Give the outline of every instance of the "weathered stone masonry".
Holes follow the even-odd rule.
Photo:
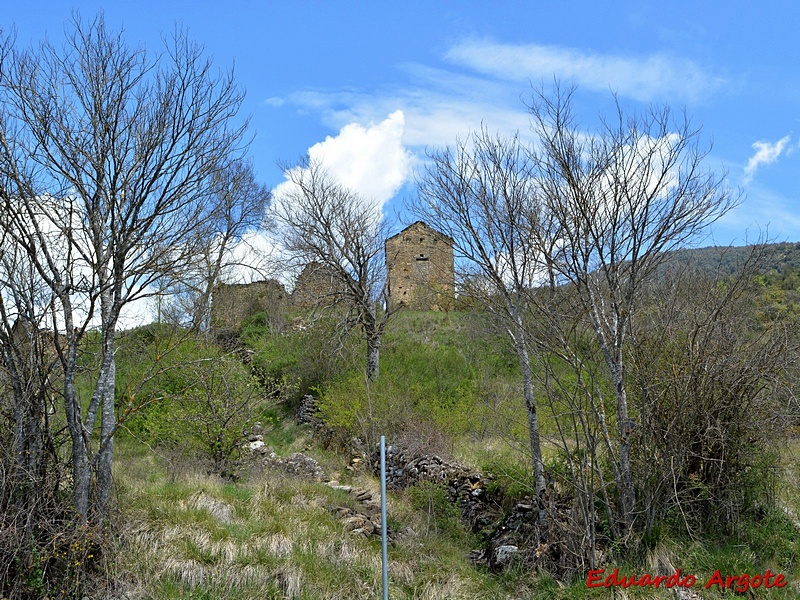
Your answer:
[[[454,301],[454,256],[452,239],[419,220],[385,241],[389,303],[394,307],[403,306],[413,310],[450,310]],[[237,330],[246,318],[263,311],[269,315],[284,314],[290,307],[307,308],[332,305],[344,294],[344,285],[336,279],[328,268],[317,263],[309,263],[298,277],[292,294],[288,294],[282,284],[275,280],[258,281],[248,284],[221,284],[213,290],[211,327],[217,330]]]
[[[211,318],[212,328],[234,330],[239,328],[245,319],[260,312],[264,312],[272,314],[285,311],[289,303],[289,297],[284,288],[278,281],[271,279],[247,284],[221,284],[215,288],[213,292]]]
[[[389,302],[394,307],[402,305],[414,310],[447,310],[452,308],[454,297],[454,264],[453,239],[433,229],[423,222],[419,220],[385,241],[385,247]]]

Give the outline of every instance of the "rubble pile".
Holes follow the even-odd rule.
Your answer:
[[[279,469],[287,473],[303,478],[315,481],[325,481],[325,476],[323,470],[316,460],[297,451],[287,458],[278,456],[274,451],[271,451],[265,456],[264,465]]]
[[[474,561],[485,563],[492,571],[500,571],[507,567],[514,562],[518,562],[531,566],[541,562],[543,556],[552,561],[552,552],[547,553],[553,549],[543,538],[543,533],[538,523],[537,515],[532,502],[520,502],[505,516],[500,515],[500,519],[493,524],[488,534],[486,547],[478,554],[470,555]]]
[[[388,489],[404,489],[422,481],[430,481],[436,483],[447,483],[451,478],[465,475],[469,473],[469,468],[456,463],[449,463],[434,455],[415,455],[400,447],[391,445],[386,447],[386,484]],[[380,470],[380,461],[379,454],[373,457],[373,471],[377,474]]]
[[[531,565],[537,563],[549,552],[553,550],[543,539],[533,502],[524,501],[518,503],[505,515],[502,493],[492,486],[492,477],[479,472],[473,471],[461,464],[448,462],[435,455],[418,455],[397,446],[387,446],[386,451],[387,488],[403,489],[425,481],[443,484],[451,501],[458,507],[464,524],[485,540],[485,548],[469,553],[473,562],[486,565],[493,570],[502,570],[515,562]],[[380,462],[377,452],[372,461],[374,473],[379,473]]]
[[[359,503],[358,508],[343,506],[336,507],[333,511],[344,523],[345,530],[357,535],[372,536],[381,536],[381,530],[380,497],[376,500],[370,491],[337,484],[335,481],[328,484],[335,489],[339,489],[350,493]],[[387,536],[391,539],[394,533],[387,530]]]
[[[320,421],[318,414],[319,410],[316,403],[316,398],[310,394],[306,394],[302,398],[297,412],[296,421],[301,424],[306,424],[317,425]]]
[[[448,496],[459,508],[464,522],[470,530],[476,533],[484,532],[495,524],[502,518],[503,512],[501,503],[502,499],[496,492],[489,491],[490,477],[477,472],[469,472],[451,478],[447,483]]]

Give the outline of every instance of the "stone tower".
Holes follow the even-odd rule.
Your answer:
[[[402,305],[414,310],[446,310],[452,307],[454,299],[454,263],[453,240],[419,220],[385,241],[385,247],[389,304],[394,307]]]

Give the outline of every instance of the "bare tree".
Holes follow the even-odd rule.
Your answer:
[[[252,245],[251,237],[263,232],[268,226],[266,213],[271,197],[269,189],[257,181],[251,164],[237,158],[213,174],[211,178],[210,217],[203,227],[199,227],[193,233],[192,247],[196,249],[195,260],[180,273],[174,274],[168,278],[176,285],[163,287],[171,305],[166,310],[174,313],[170,319],[188,323],[195,332],[207,329],[210,323],[212,293],[217,284],[237,278],[236,271],[246,271],[264,277],[271,269],[269,254]],[[162,297],[157,296],[159,319],[163,316]]]
[[[640,504],[647,533],[670,512],[681,515],[688,534],[707,528],[717,531],[734,529],[740,521],[741,514],[756,503],[773,503],[782,437],[774,434],[786,425],[786,412],[779,389],[788,389],[788,369],[797,362],[797,325],[794,319],[756,320],[753,308],[759,292],[753,284],[755,276],[765,268],[766,245],[754,244],[739,264],[737,273],[728,276],[720,267],[726,252],[720,252],[717,269],[673,261],[661,267],[659,281],[652,281],[642,288],[642,304],[646,309],[631,333],[636,338],[632,348],[629,371],[642,427],[635,440],[635,474],[641,494]]]
[[[418,181],[418,198],[410,207],[416,216],[452,238],[459,265],[459,277],[462,293],[475,299],[498,320],[513,342],[522,375],[522,391],[528,418],[529,445],[537,495],[540,499],[540,519],[544,521],[545,476],[542,458],[539,424],[530,355],[530,342],[525,323],[530,306],[530,290],[548,271],[534,233],[542,226],[535,184],[535,164],[518,137],[507,139],[493,137],[484,129],[458,145],[454,152],[447,149],[432,154],[428,165]]]
[[[4,62],[0,84],[0,190],[6,239],[24,253],[53,299],[50,320],[63,378],[63,402],[72,445],[73,495],[74,508],[84,521],[104,517],[110,500],[113,437],[121,423],[115,411],[115,337],[122,308],[149,294],[156,279],[180,273],[194,258],[193,233],[211,218],[210,185],[215,172],[240,145],[243,125],[231,125],[243,98],[230,73],[217,73],[195,45],[179,30],[161,54],[151,58],[143,48],[131,49],[119,34],[108,31],[101,15],[88,24],[76,20],[63,50],[46,41],[34,50],[9,50]],[[80,345],[90,327],[100,328],[100,366],[86,410],[75,384]]]
[[[707,227],[736,205],[739,198],[725,187],[722,179],[702,165],[708,152],[699,147],[699,130],[693,129],[685,115],[675,121],[668,108],[652,109],[640,114],[627,114],[618,103],[614,121],[604,121],[594,134],[581,131],[572,113],[572,90],[558,90],[551,96],[539,92],[530,107],[533,129],[539,141],[535,156],[537,178],[546,211],[555,225],[549,238],[557,241],[549,264],[558,275],[558,282],[574,284],[610,374],[616,402],[617,442],[618,446],[616,472],[623,521],[629,529],[633,522],[635,498],[631,461],[631,438],[636,425],[629,413],[626,371],[626,358],[630,328],[637,311],[641,287],[673,249],[697,240]]]
[[[43,491],[49,485],[58,484],[58,455],[53,439],[52,425],[54,380],[57,375],[52,335],[42,331],[48,315],[50,296],[23,253],[0,237],[0,414],[3,421],[3,450],[0,456],[0,494],[3,514],[7,520],[17,520],[25,542],[20,548],[21,553],[29,553],[32,547],[31,540],[39,519],[47,518],[50,498]]]
[[[533,379],[529,355],[534,344],[577,370],[578,388],[556,380],[558,375],[544,364],[542,386],[550,395],[573,398],[574,433],[556,418],[562,445],[569,452],[578,431],[593,455],[590,473],[601,474],[595,448],[602,439],[612,463],[624,530],[632,527],[636,503],[631,460],[631,440],[636,425],[629,412],[626,361],[630,351],[630,331],[639,305],[642,285],[653,275],[668,251],[693,241],[738,202],[738,197],[723,185],[723,179],[702,166],[707,153],[698,144],[699,134],[685,117],[676,121],[665,107],[630,116],[618,105],[617,117],[590,134],[580,129],[572,114],[572,91],[558,90],[551,96],[539,92],[530,108],[536,144],[527,149],[516,139],[493,139],[483,131],[453,151],[435,152],[419,183],[419,198],[413,208],[416,215],[453,238],[464,269],[464,292],[484,300],[482,304],[501,319],[513,339],[521,367],[537,493],[545,493]],[[586,370],[596,360],[585,354],[584,318],[608,373],[616,407],[616,440],[612,440],[605,422],[599,372]],[[585,519],[590,519],[594,483],[574,481],[586,491]],[[564,318],[565,307],[575,314]]]
[[[298,166],[284,169],[291,185],[288,193],[277,199],[274,212],[277,223],[282,230],[284,247],[300,265],[317,263],[335,282],[337,303],[345,306],[347,314],[343,322],[345,331],[354,325],[360,328],[366,340],[366,375],[369,380],[375,380],[379,374],[379,360],[382,334],[388,320],[394,311],[386,302],[384,243],[386,236],[386,224],[381,212],[374,203],[342,185],[318,162],[305,160]]]

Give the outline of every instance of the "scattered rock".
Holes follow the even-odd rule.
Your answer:
[[[278,468],[290,474],[316,481],[324,481],[324,473],[318,462],[314,459],[298,452],[293,453],[289,458],[280,457],[271,451],[264,461],[266,465],[274,468]]]
[[[362,515],[356,514],[354,516],[350,516],[344,519],[345,527],[345,531],[352,531],[362,527],[369,520]]]
[[[381,530],[380,499],[375,499],[371,491],[342,485],[335,481],[331,481],[327,484],[332,488],[348,492],[361,505],[357,508],[339,506],[333,509],[334,514],[345,522],[345,530],[355,535],[373,536],[381,536]],[[394,540],[397,536],[396,532],[387,529],[387,537]]]
[[[372,493],[367,490],[357,490],[354,494],[357,500],[361,502],[367,502],[372,500]]]
[[[354,489],[350,486],[337,484],[339,483],[335,481],[332,481],[327,484],[331,487],[331,488],[340,490],[349,493]]]
[[[435,455],[416,455],[397,446],[388,446],[386,450],[387,488],[402,489],[424,482],[433,482],[443,486],[450,501],[459,508],[463,523],[484,540],[483,548],[470,552],[470,560],[496,571],[504,570],[514,563],[521,563],[527,568],[552,560],[560,551],[557,543],[552,543],[537,522],[538,513],[536,500],[527,498],[517,502],[507,513],[503,510],[504,500],[500,492],[495,490],[491,477],[454,462],[449,462]],[[358,507],[338,506],[331,510],[343,523],[344,530],[354,535],[377,536],[381,535],[380,497],[375,497],[371,491],[329,481],[328,485],[351,495],[357,503]],[[254,451],[265,453],[265,464],[295,475],[318,481],[325,481],[324,473],[318,462],[302,453],[295,453],[289,458],[279,457],[259,445]],[[371,465],[375,473],[379,473],[380,463],[377,449],[371,456],[355,452],[348,466],[352,469],[362,464]],[[388,531],[390,538],[396,538],[397,532]],[[258,439],[249,443],[255,445]]]
[[[519,548],[514,545],[501,545],[503,546],[496,547],[493,554],[493,563],[495,567],[503,568],[509,565],[514,557],[519,553]]]
[[[358,509],[340,506],[335,508],[334,512],[338,517],[344,521],[344,530],[353,533],[351,534],[368,536],[372,535],[381,536],[381,524],[380,507],[379,503],[371,503],[371,494],[368,502],[362,502],[363,506]],[[392,532],[387,532],[388,537],[394,537]],[[358,494],[353,494],[358,498]]]

